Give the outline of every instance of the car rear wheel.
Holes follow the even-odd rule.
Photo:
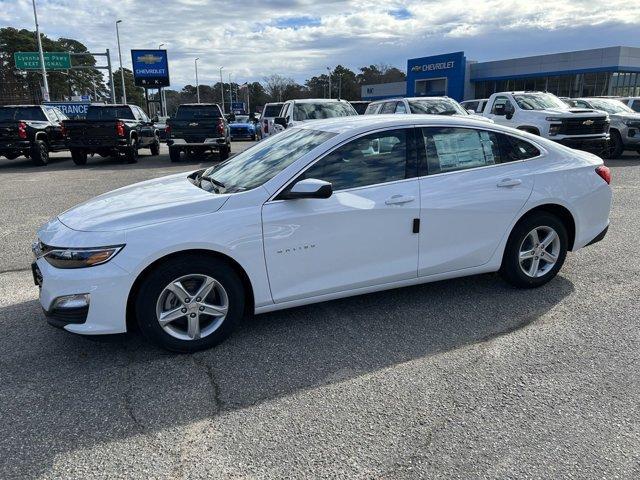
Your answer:
[[[152,156],[158,156],[160,152],[160,145],[159,141],[155,141],[150,147],[150,152]]]
[[[204,259],[191,255],[174,258],[160,265],[144,280],[136,299],[136,316],[141,330],[148,339],[163,348],[174,351],[187,353],[210,348],[223,340],[231,333],[243,314],[245,296],[241,280],[232,268],[225,261],[214,259]]]
[[[81,150],[71,150],[71,154],[73,162],[77,165],[80,166],[86,165],[87,161],[87,153]]]
[[[49,152],[47,144],[41,140],[35,140],[31,146],[30,151],[30,156],[33,163],[37,166],[43,166],[48,164],[49,160]]]
[[[568,246],[568,237],[566,229],[562,222],[554,215],[544,212],[537,212],[522,219],[514,228],[507,242],[500,271],[504,279],[515,286],[521,288],[531,288],[540,287],[554,278],[564,263]]]
[[[129,145],[125,152],[125,162],[129,164],[137,163],[138,159],[138,146],[136,138],[131,138]]]

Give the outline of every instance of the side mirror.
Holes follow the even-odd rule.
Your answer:
[[[287,119],[284,117],[277,117],[275,118],[274,119],[274,124],[279,125],[286,129],[288,125],[287,123]]]
[[[506,111],[505,119],[506,118],[508,120],[512,119],[514,114],[513,110],[510,109]]]
[[[331,183],[317,179],[304,179],[297,182],[291,187],[283,192],[280,196],[281,199],[289,200],[294,199],[325,199],[331,197],[333,192]]]

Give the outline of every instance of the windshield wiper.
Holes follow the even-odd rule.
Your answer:
[[[221,188],[226,188],[226,186],[221,182],[217,180],[210,176],[206,175],[203,174],[200,178],[200,182],[203,180],[209,181],[211,183]]]

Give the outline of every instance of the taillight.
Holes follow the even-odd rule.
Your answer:
[[[116,135],[122,137],[126,136],[125,135],[125,127],[124,122],[120,121],[117,121],[116,124]]]
[[[222,136],[225,134],[224,123],[222,119],[219,119],[217,125],[217,133]]]
[[[27,127],[26,123],[21,121],[18,125],[18,134],[19,138],[23,139],[27,139]]]
[[[609,168],[605,166],[600,166],[595,169],[595,170],[598,175],[608,184],[610,184],[611,180],[611,172]]]
[[[68,131],[64,123],[62,123],[61,126],[61,133],[64,138],[68,137]]]
[[[169,137],[171,133],[171,127],[170,125],[166,125],[165,130],[166,136]]]
[[[269,129],[269,124],[268,120],[265,120],[264,123],[264,129],[265,133],[268,133]]]

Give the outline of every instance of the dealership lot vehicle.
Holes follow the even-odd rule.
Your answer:
[[[152,180],[105,194],[55,217],[38,232],[33,272],[40,289],[40,302],[52,323],[74,333],[101,334],[125,332],[128,307],[146,336],[166,349],[192,351],[210,347],[227,337],[246,310],[262,313],[331,299],[472,274],[500,271],[504,278],[518,287],[539,287],[554,278],[568,253],[602,239],[607,232],[611,197],[609,171],[595,155],[569,149],[530,135],[469,119],[418,115],[341,118],[306,124],[262,142],[222,164],[204,170]]]
[[[619,100],[636,112],[640,112],[640,97],[620,97]]]
[[[485,106],[488,99],[477,99],[473,100],[468,100],[460,102],[460,105],[467,110],[482,115]]]
[[[267,103],[264,107],[261,116],[260,120],[261,122],[262,138],[268,137],[273,131],[274,123],[273,125],[273,120],[280,115],[283,103]]]
[[[143,148],[148,148],[152,155],[159,155],[160,144],[157,134],[157,130],[142,109],[134,105],[96,105],[89,106],[86,119],[66,120],[62,122],[67,145],[71,153],[75,165],[86,165],[88,156],[96,154],[105,157],[122,155],[127,163],[135,163],[138,159],[138,149]]]
[[[256,123],[252,122],[249,117],[249,115],[235,115],[234,120],[230,121],[229,126],[231,139],[249,139],[255,141],[257,137]]]
[[[579,98],[577,99],[571,99],[573,106],[581,108],[588,108],[602,111],[608,114],[611,122],[610,129],[610,149],[609,156],[612,158],[617,158],[626,150],[634,150],[640,152],[640,113],[636,112],[626,105],[616,99],[604,98]]]
[[[180,161],[180,156],[182,152],[190,154],[201,154],[208,151],[217,152],[221,159],[229,158],[231,137],[228,123],[219,105],[215,104],[183,104],[178,107],[175,116],[168,119],[167,128],[167,143],[169,147],[170,157],[172,162]]]
[[[591,109],[570,108],[567,104],[554,95],[543,92],[502,92],[491,95],[485,107],[483,115],[493,120],[497,123],[515,128],[547,138],[567,146],[593,152],[602,156],[608,153],[609,130],[610,120],[606,113]]]
[[[287,128],[300,125],[304,122],[341,117],[358,116],[357,112],[347,100],[329,99],[299,99],[297,100],[290,100],[285,102],[279,115],[274,121],[277,132],[277,127]]]
[[[60,110],[54,107],[35,105],[25,105],[23,106],[8,106],[0,107],[0,154],[11,161],[22,155],[30,158],[35,165],[39,166],[46,165],[49,159],[49,152],[67,150],[61,122],[68,119]]]
[[[377,102],[372,102],[367,108],[364,114],[420,114],[443,115],[458,116],[467,117],[472,116],[477,120],[493,123],[492,121],[483,116],[472,114],[465,109],[456,101],[448,97],[420,97],[389,99]]]
[[[166,125],[169,118],[168,116],[158,116],[152,120],[157,131],[158,139],[162,142],[166,142]]]

